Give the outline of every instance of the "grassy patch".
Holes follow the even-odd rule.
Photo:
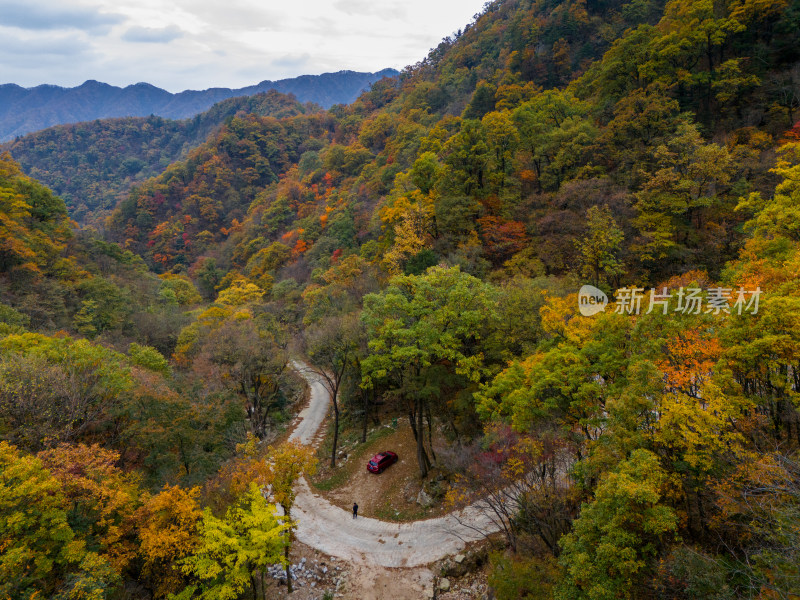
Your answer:
[[[388,502],[375,510],[375,516],[379,519],[387,521],[406,522],[425,519],[429,517],[429,510],[425,508],[421,507],[414,509],[396,509]]]
[[[312,483],[314,487],[322,491],[330,491],[339,487],[345,484],[349,478],[349,473],[345,468],[341,468],[328,477],[319,481],[313,481]]]

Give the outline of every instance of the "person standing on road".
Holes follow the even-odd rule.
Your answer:
[[[357,503],[354,502],[353,507],[353,519],[356,519],[357,517],[358,507]]]

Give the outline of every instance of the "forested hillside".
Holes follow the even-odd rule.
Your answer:
[[[163,597],[184,590],[193,580],[178,562],[205,546],[213,553],[213,541],[202,542],[201,528],[230,527],[244,517],[249,524],[236,542],[249,552],[242,569],[280,562],[285,544],[280,536],[286,527],[251,482],[246,410],[235,385],[225,385],[216,368],[236,369],[219,357],[207,364],[212,374],[175,372],[166,358],[174,349],[179,331],[202,300],[193,283],[183,276],[153,276],[138,256],[84,232],[73,233],[63,201],[24,174],[6,154],[0,157],[0,508],[0,596],[7,598],[117,598],[127,588],[137,597]],[[269,366],[278,368],[271,398],[270,432],[288,417],[287,408],[302,395],[301,387],[277,354],[270,354]],[[299,465],[310,471],[307,453],[291,445],[277,450],[285,457],[258,473],[274,482]],[[216,301],[222,306],[239,307],[242,298],[223,292]],[[223,515],[203,514],[203,506],[213,506]],[[199,486],[205,486],[201,506]]]
[[[158,175],[168,166],[202,143],[227,120],[240,113],[281,118],[321,110],[312,104],[301,105],[294,97],[273,91],[223,100],[207,111],[189,119],[177,121],[154,116],[107,119],[53,127],[19,138],[0,147],[10,152],[26,173],[54,190],[66,203],[72,218],[82,225],[90,224],[101,228],[109,211],[128,195],[133,184]]]
[[[409,260],[454,261],[473,274],[486,275],[521,251],[538,260],[547,275],[584,269],[575,250],[587,209],[596,204],[593,221],[598,225],[608,209],[627,242],[619,245],[615,278],[624,273],[648,283],[695,268],[716,274],[738,249],[745,212],[735,210],[739,198],[752,191],[767,192],[776,181],[769,171],[776,143],[792,128],[797,101],[795,12],[786,4],[755,12],[746,6],[729,17],[671,4],[657,27],[645,22],[632,29],[624,16],[650,19],[659,6],[602,5],[596,15],[569,3],[511,3],[490,4],[485,15],[456,40],[447,40],[424,61],[404,73],[399,85],[383,82],[352,105],[321,117],[298,117],[280,125],[268,119],[236,119],[186,161],[137,189],[119,208],[112,222],[118,240],[167,269],[180,263],[190,268],[203,252],[208,235],[232,237],[222,258],[241,270],[250,254],[274,242],[287,243],[322,267],[334,252],[372,241],[401,272]],[[569,43],[569,33],[582,43],[577,54],[588,58],[559,66],[552,59],[553,47]],[[602,59],[590,64],[591,53],[600,54],[608,22],[622,33]],[[326,224],[343,219],[357,236],[331,240]],[[563,90],[547,86],[562,70],[575,81]],[[686,21],[702,23],[714,35],[704,41]],[[525,61],[519,54],[544,45],[543,50]],[[282,149],[302,131],[303,142]],[[216,206],[203,217],[198,205]],[[405,232],[395,245],[395,229]],[[552,40],[555,30],[567,36]]]
[[[21,561],[45,566],[0,592],[25,598],[78,589],[77,580],[119,591],[123,581],[145,582],[141,597],[213,598],[227,584],[233,597],[270,596],[251,574],[280,561],[281,526],[256,488],[293,479],[291,448],[270,449],[300,391],[286,360],[300,354],[328,375],[333,398],[328,459],[335,474],[339,429],[364,431],[380,418],[404,419],[413,433],[420,479],[453,509],[483,499],[502,522],[503,551],[492,553],[489,582],[500,600],[532,598],[793,598],[800,595],[800,83],[800,3],[793,0],[656,1],[498,0],[397,79],[378,82],[351,105],[279,117],[237,113],[197,148],[157,176],[137,185],[108,218],[109,241],[71,233],[63,203],[4,159],[0,220],[3,234],[0,360],[2,466],[18,479],[38,482],[0,502],[0,515],[23,515],[27,533],[0,529],[0,583]],[[42,393],[74,381],[63,374],[94,365],[93,394]],[[72,531],[50,541],[26,504],[46,496],[50,520]],[[58,481],[85,453],[102,465],[88,475],[99,487]],[[578,290],[589,283],[611,299],[607,307],[585,317]],[[74,397],[100,405],[76,420],[60,407]],[[202,565],[220,565],[226,551],[242,557],[238,571],[222,564],[210,579]],[[112,379],[80,353],[97,353],[116,366]],[[25,428],[25,400],[45,407],[32,429]],[[157,331],[161,311],[174,311],[175,329]],[[111,502],[103,487],[126,492],[136,500]],[[159,544],[151,523],[172,523]],[[61,547],[80,537],[86,544],[71,555]],[[62,298],[58,313],[49,310],[51,295]],[[220,550],[220,531],[229,532],[229,545]],[[46,415],[63,414],[69,426]]]

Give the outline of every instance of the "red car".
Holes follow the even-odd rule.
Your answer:
[[[386,451],[377,454],[367,463],[367,471],[378,474],[388,467],[398,461],[398,457],[396,453],[390,451]]]

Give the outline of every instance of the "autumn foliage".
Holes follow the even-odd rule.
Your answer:
[[[800,17],[795,3],[780,0],[550,1],[497,0],[396,79],[380,81],[352,104],[314,113],[275,97],[277,111],[236,110],[168,167],[148,151],[144,165],[123,158],[112,190],[125,190],[99,233],[73,227],[64,202],[28,176],[7,154],[0,161],[0,597],[92,597],[119,594],[134,580],[152,597],[209,598],[269,595],[260,576],[268,564],[286,564],[292,533],[293,482],[315,462],[303,448],[276,444],[304,391],[288,360],[298,352],[316,360],[335,396],[331,469],[336,469],[340,427],[366,436],[371,423],[398,418],[412,430],[421,482],[459,507],[479,500],[503,533],[508,552],[493,554],[491,579],[499,597],[616,598],[792,598],[798,596],[800,403],[800,146],[798,142]],[[610,298],[605,310],[589,318],[579,312],[578,289],[589,283]],[[647,305],[656,295],[677,299],[686,289],[696,289],[697,311]],[[64,135],[118,130],[121,139],[140,139],[132,122],[70,128]],[[84,190],[91,207],[70,196],[69,209],[95,214],[105,170]],[[193,127],[146,122],[169,148]],[[625,289],[641,291],[642,310],[622,310]],[[740,293],[759,300],[742,312],[733,302]]]

